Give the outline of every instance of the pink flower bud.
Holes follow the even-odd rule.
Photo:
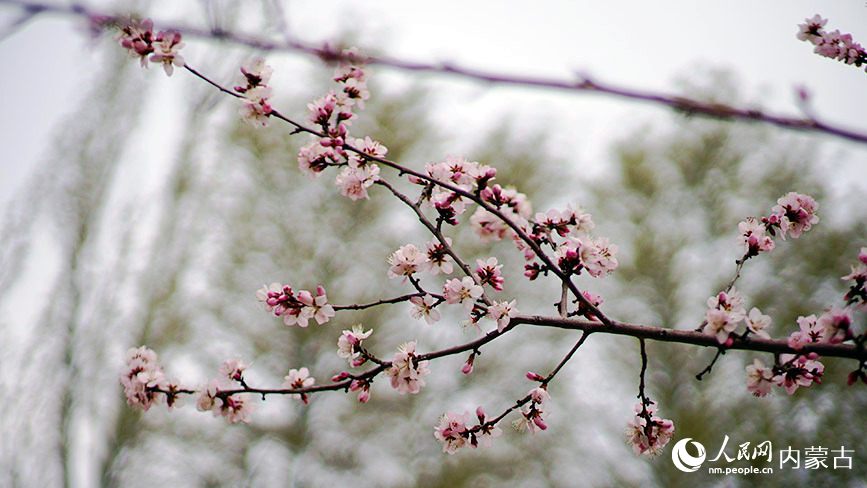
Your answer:
[[[366,359],[362,357],[358,357],[360,358],[355,359],[352,361],[352,365],[353,367],[357,367],[363,365],[366,361]]]
[[[332,382],[338,382],[350,377],[350,373],[345,371],[342,372],[332,377]]]
[[[540,430],[546,430],[547,426],[539,415],[532,418],[534,423]]]
[[[817,353],[813,352],[811,352],[807,354],[807,358],[811,360],[815,360],[819,358],[820,357]]]
[[[349,389],[354,392],[360,390],[364,385],[363,381],[357,380],[353,380],[350,385]]]
[[[478,418],[480,423],[484,423],[486,418],[484,410],[482,406],[479,406],[476,411],[476,414]]]
[[[532,381],[542,381],[544,378],[538,374],[533,372],[527,372],[526,375],[527,378]]]
[[[326,293],[324,287],[320,285],[321,286],[317,286],[317,291],[316,289],[317,295],[317,296],[321,296],[326,295]]]
[[[473,367],[475,354],[471,354],[465,363],[462,368],[462,373],[466,375],[470,374],[473,370]]]
[[[368,388],[365,388],[359,393],[358,398],[358,402],[361,403],[366,403],[369,401],[370,397],[370,393]]]

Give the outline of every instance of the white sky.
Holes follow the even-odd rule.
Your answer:
[[[441,1],[434,4],[391,0],[371,2],[340,1],[326,2],[288,2],[286,12],[292,34],[306,41],[325,41],[342,32],[351,31],[358,37],[360,46],[371,46],[393,56],[422,61],[446,61],[464,66],[512,73],[570,77],[578,71],[600,81],[633,88],[678,93],[674,80],[706,66],[733,69],[747,97],[771,112],[798,115],[793,94],[796,86],[805,85],[813,95],[816,114],[823,119],[867,132],[867,72],[814,55],[811,46],[796,39],[797,24],[817,12],[830,19],[827,27],[849,33],[867,45],[867,2],[852,0],[820,3],[804,0],[700,2],[684,0],[661,2],[630,1],[610,2],[568,1],[525,2],[513,1]],[[60,121],[74,108],[97,58],[90,51],[107,48],[87,40],[79,24],[61,17],[45,17],[30,23],[0,43],[0,62],[6,73],[0,80],[0,205],[5,204],[39,161]],[[459,135],[466,124],[473,128],[508,115],[531,128],[553,128],[569,151],[578,151],[581,161],[603,157],[608,146],[624,132],[624,127],[667,116],[667,111],[644,104],[627,103],[593,95],[575,95],[514,88],[485,91],[480,86],[438,76],[437,89],[443,104],[432,108],[435,121]],[[863,147],[820,136],[835,148],[847,148],[848,157],[864,161],[867,155]],[[19,12],[0,4],[0,25],[7,25]],[[162,19],[158,7],[166,2],[151,2],[149,13],[157,20]],[[432,75],[407,75],[412,79],[433,79]],[[191,16],[184,21],[199,25],[203,20]],[[550,123],[567,120],[574,128]],[[186,49],[189,56],[196,41],[192,39]]]

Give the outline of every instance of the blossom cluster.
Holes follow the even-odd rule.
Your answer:
[[[502,435],[502,430],[488,420],[483,408],[481,406],[476,409],[476,414],[479,424],[473,427],[468,427],[471,415],[468,411],[463,414],[459,414],[448,412],[440,417],[440,425],[434,429],[434,437],[443,444],[443,453],[454,454],[460,449],[466,447],[477,448],[479,444],[485,447],[492,447],[493,439]]]
[[[614,272],[618,265],[616,257],[620,247],[613,244],[606,237],[592,238],[588,233],[596,227],[591,217],[579,203],[573,207],[570,203],[564,210],[552,209],[545,213],[537,213],[527,229],[529,237],[540,246],[547,245],[554,249],[557,265],[564,273],[577,275],[584,271],[595,278]],[[546,267],[538,262],[525,265],[525,275],[531,280],[536,279],[540,273],[548,271]],[[526,261],[535,260],[535,254],[529,249],[524,249]]]
[[[816,213],[819,205],[810,195],[789,192],[778,199],[769,216],[759,218],[750,217],[738,224],[739,234],[735,242],[744,248],[744,259],[756,256],[761,252],[772,252],[776,246],[773,239],[778,233],[784,241],[787,237],[797,238],[804,232],[808,231],[820,221]],[[708,309],[705,314],[704,333],[715,336],[720,344],[730,345],[739,323],[744,321],[748,332],[763,338],[770,338],[766,330],[771,322],[770,317],[762,314],[760,310],[754,307],[747,314],[740,294],[732,286],[730,289],[708,299]]]
[[[867,62],[867,51],[858,43],[854,41],[851,34],[841,34],[839,30],[829,31],[823,30],[827,20],[817,14],[810,18],[806,19],[804,24],[799,24],[798,40],[807,41],[813,44],[815,53],[825,57],[838,60],[846,64],[860,67]]]
[[[426,164],[425,171],[428,177],[436,181],[447,184],[468,193],[477,193],[485,190],[489,182],[493,180],[496,174],[496,169],[487,165],[467,160],[461,156],[447,156],[446,161]],[[425,186],[425,190],[422,194],[421,203],[427,208],[434,207],[438,213],[441,220],[450,225],[458,225],[457,216],[462,214],[466,211],[467,199],[459,193],[432,183],[427,180],[410,174],[408,178],[410,182]]]
[[[391,367],[385,371],[390,378],[391,386],[403,395],[407,393],[417,394],[425,384],[423,377],[430,374],[427,360],[419,361],[416,352],[417,341],[413,341],[402,344],[399,348],[399,352],[395,353],[393,357]]]
[[[651,458],[661,453],[673,436],[675,429],[673,421],[661,418],[655,415],[657,409],[655,403],[650,402],[644,406],[640,403],[635,405],[635,417],[628,422],[625,431],[627,444],[631,446],[636,457],[645,453]]]
[[[315,383],[315,379],[309,376],[309,370],[305,367],[298,369],[290,369],[288,375],[284,377],[284,383],[282,384],[282,388],[287,389],[300,389],[310,387]],[[305,405],[308,403],[309,399],[306,393],[301,393],[297,395]]]
[[[155,404],[161,404],[164,400],[169,408],[182,406],[182,400],[178,395],[183,388],[176,379],[168,380],[158,362],[157,354],[144,346],[137,348],[132,348],[127,351],[127,358],[125,364],[120,373],[120,382],[123,387],[127,402],[131,406],[137,406],[146,411]]]
[[[266,65],[263,58],[257,56],[242,64],[240,69],[242,76],[238,85],[233,89],[242,95],[240,99],[243,103],[238,112],[242,119],[254,126],[266,126],[270,115],[273,109],[268,100],[273,95],[273,91],[268,84],[273,73],[272,67]]]
[[[249,423],[253,412],[257,409],[257,405],[252,401],[252,396],[248,393],[240,393],[232,395],[220,394],[221,391],[230,390],[238,385],[245,386],[243,371],[248,368],[251,364],[243,364],[240,358],[234,358],[224,362],[220,367],[216,378],[211,380],[200,388],[196,403],[197,410],[202,412],[211,411],[214,417],[222,416],[232,423]]]
[[[749,257],[755,256],[762,252],[772,252],[776,246],[773,237],[779,232],[782,239],[786,240],[787,236],[797,238],[804,232],[808,231],[819,222],[819,218],[816,214],[819,205],[810,195],[790,192],[778,199],[769,216],[758,219],[750,217],[738,224],[740,233],[735,242],[744,247],[745,255]]]
[[[316,297],[304,289],[295,294],[290,286],[276,283],[269,285],[263,285],[263,288],[257,291],[257,298],[264,306],[266,310],[276,316],[282,317],[286,326],[297,325],[302,328],[308,326],[308,321],[312,318],[320,325],[328,322],[335,314],[334,308],[328,304],[325,289],[321,286],[317,286]]]
[[[852,328],[853,322],[853,311],[864,308],[864,284],[867,279],[867,248],[862,248],[858,256],[859,264],[852,267],[852,273],[842,278],[844,280],[854,280],[855,284],[850,289],[845,296],[847,306],[843,308],[832,307],[820,315],[799,316],[797,320],[798,330],[790,334],[787,340],[787,345],[798,352],[811,343],[838,344],[858,338]],[[767,395],[774,384],[784,388],[788,394],[792,394],[800,387],[809,387],[813,382],[820,383],[824,372],[824,365],[818,361],[819,357],[816,353],[794,355],[790,354],[781,355],[778,363],[770,367],[766,366],[758,359],[746,367],[747,379],[747,389],[755,395],[762,397]],[[848,383],[853,384],[860,379],[867,384],[867,374],[862,363],[857,370],[850,373]]]
[[[772,386],[776,385],[784,388],[787,394],[791,395],[800,387],[810,387],[814,382],[821,383],[825,365],[815,359],[819,358],[814,352],[806,355],[800,355],[784,354],[780,356],[781,364],[771,367],[765,366],[761,360],[755,359],[753,363],[746,367],[747,378],[746,389],[755,396],[763,397],[770,393]]]
[[[859,264],[851,266],[851,273],[840,278],[845,281],[853,281],[844,298],[848,306],[867,311],[867,247],[862,247],[858,256]]]
[[[550,402],[551,398],[548,393],[545,385],[542,385],[529,391],[529,402],[523,406],[519,412],[522,416],[512,423],[514,429],[520,432],[528,429],[532,435],[537,430],[547,430],[547,425],[544,420],[551,412]]]
[[[738,291],[733,287],[727,292],[723,291],[707,300],[708,309],[705,314],[705,324],[703,330],[704,334],[713,335],[720,344],[731,345],[733,339],[732,335],[736,330],[740,322],[745,322],[747,331],[758,336],[766,339],[770,337],[766,329],[771,325],[771,318],[763,314],[757,307],[753,307],[747,315],[743,299]]]
[[[299,169],[310,178],[317,178],[330,166],[343,167],[334,181],[342,195],[354,201],[361,199],[369,199],[367,189],[379,179],[379,167],[365,156],[380,158],[387,154],[387,148],[379,142],[367,137],[360,139],[353,138],[349,133],[352,120],[357,116],[354,110],[364,109],[364,102],[371,96],[366,86],[370,71],[361,63],[362,59],[354,47],[343,52],[344,58],[336,70],[333,79],[338,85],[338,90],[332,89],[308,105],[307,120],[319,128],[321,135],[312,135],[310,141],[300,149],[298,158]],[[352,146],[356,151],[347,150]]]
[[[351,368],[358,367],[365,363],[367,358],[362,356],[362,348],[361,344],[363,340],[368,338],[372,334],[373,330],[364,331],[362,324],[356,324],[349,330],[343,330],[338,342],[338,356],[348,360]]]
[[[498,183],[481,190],[479,194],[480,199],[496,208],[505,218],[525,230],[532,215],[532,207],[526,195],[512,188],[503,188]],[[535,255],[531,250],[501,218],[479,206],[470,219],[472,231],[477,235],[482,243],[486,243],[494,241],[499,241],[505,238],[512,238],[519,250],[523,251],[527,260],[531,260]]]
[[[139,58],[141,66],[147,68],[149,61],[162,64],[167,75],[171,76],[175,66],[181,67],[185,65],[183,57],[178,52],[185,44],[180,33],[172,31],[160,31],[154,34],[153,29],[153,23],[151,19],[145,19],[141,21],[131,20],[121,27],[118,41],[122,47],[128,50],[131,56]]]

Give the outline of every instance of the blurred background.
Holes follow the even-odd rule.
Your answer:
[[[715,352],[671,344],[649,344],[648,393],[676,425],[676,437],[698,439],[714,457],[727,434],[730,456],[742,442],[773,442],[775,469],[780,448],[853,448],[852,469],[776,469],[773,475],[721,476],[677,471],[666,453],[651,461],[635,458],[622,433],[636,399],[640,363],[636,339],[594,335],[550,387],[554,408],[547,431],[532,436],[506,428],[493,447],[445,455],[431,433],[441,413],[476,409],[499,413],[530,388],[525,371],[549,372],[577,339],[577,334],[523,326],[483,349],[470,376],[459,374],[465,356],[437,360],[420,395],[402,397],[380,379],[365,406],[343,393],[315,394],[308,406],[287,398],[267,398],[248,425],[230,425],[187,406],[171,413],[160,407],[144,414],[126,406],[117,378],[127,348],[146,344],[158,352],[167,373],[194,387],[213,377],[222,361],[237,355],[254,364],[247,374],[250,385],[276,387],[290,368],[307,366],[321,384],[346,366],[334,353],[340,331],[360,321],[373,330],[372,351],[388,358],[403,341],[418,339],[422,352],[473,340],[454,313],[432,327],[409,318],[409,305],[341,313],[328,326],[289,329],[256,306],[255,289],[275,281],[309,290],[322,283],[334,304],[358,303],[408,292],[386,276],[386,257],[402,244],[428,240],[409,211],[375,187],[370,201],[351,202],[339,196],[329,176],[312,182],[298,172],[295,155],[306,139],[277,124],[255,131],[238,120],[236,102],[179,70],[170,79],[156,66],[144,71],[107,34],[93,38],[81,18],[44,14],[20,23],[22,9],[0,2],[0,129],[0,201],[3,207],[0,235],[0,486],[348,486],[865,486],[867,477],[867,389],[844,385],[853,362],[827,360],[825,382],[794,394],[755,399],[745,390],[744,365],[767,355],[737,352],[724,355],[703,382],[694,379]],[[867,147],[822,135],[690,117],[656,106],[599,96],[484,84],[442,75],[408,73],[374,65],[370,100],[352,132],[383,141],[391,158],[414,168],[458,154],[499,168],[498,181],[528,194],[538,212],[580,200],[598,224],[595,233],[621,245],[619,271],[605,279],[580,278],[579,285],[603,296],[605,311],[617,320],[691,330],[701,322],[706,298],[724,287],[734,271],[736,224],[746,216],[764,215],[787,190],[809,193],[820,202],[821,223],[802,238],[781,243],[773,254],[748,262],[738,289],[773,319],[772,335],[781,339],[796,329],[795,318],[842,305],[843,277],[867,240]],[[829,19],[828,26],[867,44],[867,7],[861,2],[583,2],[442,2],[423,8],[409,1],[87,2],[90,10],[152,17],[155,23],[226,29],[270,38],[359,47],[374,54],[512,73],[573,79],[576,73],[621,86],[675,94],[795,116],[807,114],[866,132],[867,74],[816,55],[795,37],[798,23],[818,12]],[[510,243],[483,247],[463,225],[449,231],[466,260],[497,255],[507,280],[502,297],[517,298],[522,313],[552,313],[558,286],[551,280],[523,280],[523,262]],[[327,90],[332,68],[303,53],[272,52],[274,107],[299,120],[309,100]],[[232,44],[189,38],[182,54],[192,66],[229,86],[241,63],[257,52]],[[806,109],[795,102],[800,86],[812,95]],[[746,467],[744,460],[710,467]]]

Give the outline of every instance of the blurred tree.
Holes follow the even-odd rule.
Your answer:
[[[867,219],[867,208],[852,208],[847,202],[864,200],[864,195],[850,194],[835,198],[832,186],[844,184],[843,177],[822,169],[827,164],[813,140],[779,133],[754,126],[680,118],[675,128],[640,130],[615,147],[616,169],[596,185],[595,214],[622,246],[622,258],[614,280],[614,296],[631,297],[625,301],[612,301],[611,313],[622,319],[672,328],[695,329],[701,322],[706,298],[726,288],[744,251],[735,244],[738,223],[745,217],[768,215],[777,198],[789,191],[808,193],[821,202],[821,223],[806,237],[781,243],[773,253],[749,260],[736,287],[744,294],[748,310],[754,305],[773,317],[772,337],[783,338],[797,330],[796,317],[821,313],[826,307],[843,305],[844,285],[840,280],[867,239],[867,228],[856,223]],[[750,441],[750,448],[771,439],[774,450],[772,464],[765,460],[706,463],[695,473],[682,473],[668,460],[669,450],[651,464],[653,482],[658,486],[735,486],[767,483],[782,486],[854,486],[864,481],[867,467],[854,461],[852,470],[779,468],[779,450],[790,447],[803,451],[813,445],[828,448],[828,466],[833,467],[831,449],[855,449],[855,457],[867,447],[860,434],[867,426],[857,412],[867,399],[865,389],[845,387],[846,374],[857,366],[851,361],[825,360],[825,381],[790,397],[777,390],[771,398],[755,398],[746,391],[744,366],[758,356],[766,365],[774,362],[770,354],[732,353],[720,357],[711,373],[699,382],[695,377],[713,358],[715,351],[649,342],[651,365],[650,396],[660,404],[663,417],[676,420],[677,439],[690,437],[706,446],[709,460],[715,458],[728,434],[727,454],[736,456],[739,444]],[[774,467],[774,475],[721,476],[708,474],[706,467],[750,467]],[[729,102],[739,96],[731,77],[714,77],[717,83],[705,83],[704,95],[715,93]],[[638,364],[633,355],[628,373],[637,379]]]

